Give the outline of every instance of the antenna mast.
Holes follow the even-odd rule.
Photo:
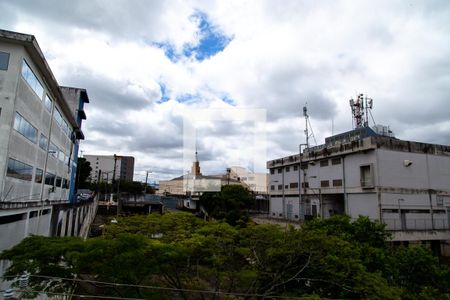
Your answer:
[[[314,140],[315,145],[317,145],[317,142],[314,135],[311,124],[309,120],[309,116],[307,112],[307,102],[303,108],[303,115],[305,118],[305,128],[304,132],[306,137],[306,147],[308,150],[309,146],[309,137],[312,137]],[[309,128],[311,131],[311,133],[309,133]]]
[[[369,98],[363,94],[359,94],[356,100],[350,98],[349,102],[352,112],[352,122],[355,129],[359,128],[368,127],[369,125],[369,113],[371,116],[371,110],[373,106],[373,99]]]

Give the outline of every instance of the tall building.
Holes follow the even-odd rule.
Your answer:
[[[0,251],[19,242],[23,238],[30,234],[39,234],[48,235],[52,234],[51,219],[55,219],[55,224],[59,224],[60,234],[76,234],[81,227],[78,226],[82,216],[78,211],[72,222],[68,221],[72,214],[62,215],[64,209],[60,207],[57,214],[53,217],[55,203],[69,205],[69,200],[75,201],[75,177],[77,165],[78,143],[84,137],[81,127],[82,120],[86,118],[83,107],[89,100],[86,90],[74,88],[63,88],[59,86],[34,36],[0,29],[0,208]],[[65,91],[69,90],[73,92],[73,98]]]
[[[83,157],[89,162],[92,169],[90,177],[92,182],[97,182],[99,175],[100,177],[100,181],[112,182],[114,176],[114,180],[133,181],[134,169],[134,165],[135,159],[131,156],[109,155],[84,155]]]

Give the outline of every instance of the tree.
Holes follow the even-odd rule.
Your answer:
[[[229,224],[234,225],[241,221],[241,224],[248,222],[248,211],[252,206],[254,202],[254,198],[251,192],[241,185],[227,185],[222,187],[221,192],[206,192],[202,194],[199,202],[204,208],[210,216],[216,219],[225,219]]]
[[[82,157],[78,158],[76,179],[77,187],[81,188],[85,188],[89,187],[89,184],[87,180],[91,174],[92,168],[89,161]]]
[[[34,290],[67,291],[71,286],[71,281],[59,281],[52,277],[91,279],[107,283],[80,282],[77,293],[122,297],[166,299],[211,299],[226,298],[227,293],[248,299],[278,296],[292,297],[362,299],[448,299],[450,274],[450,268],[440,265],[430,251],[422,247],[390,247],[385,243],[388,235],[381,224],[362,217],[353,222],[346,216],[334,216],[328,220],[315,220],[298,229],[291,226],[285,228],[275,225],[263,225],[233,226],[223,221],[205,221],[187,213],[169,213],[161,216],[157,215],[120,217],[117,224],[106,225],[102,236],[88,239],[66,238],[29,237],[13,248],[2,253],[0,259],[8,259],[12,263],[6,274],[18,277],[25,271],[45,277],[31,276],[31,285]],[[113,285],[108,282],[121,283]]]

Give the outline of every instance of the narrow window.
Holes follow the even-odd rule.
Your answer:
[[[56,182],[55,186],[57,187],[61,187],[62,182],[62,178],[58,176],[57,178],[56,176]]]
[[[288,165],[286,168],[286,172],[290,172],[290,167]]]
[[[320,167],[324,167],[328,166],[328,160],[321,160],[320,163]]]
[[[47,185],[54,186],[55,180],[55,175],[47,172],[45,178],[45,184]]]
[[[42,183],[43,175],[43,170],[38,168],[36,168],[35,175],[35,182],[38,183]]]
[[[283,186],[282,185],[278,185],[278,190],[282,190],[283,188]]]
[[[363,165],[361,166],[360,167],[360,177],[361,187],[366,188],[371,188],[374,186],[373,175],[372,165]]]
[[[8,70],[9,60],[10,54],[5,52],[0,51],[0,70],[4,70],[4,71]]]
[[[40,148],[44,150],[44,152],[47,148],[48,144],[48,140],[46,136],[44,136],[41,132],[39,143]]]
[[[282,168],[279,168],[278,171],[278,173],[282,173]]]
[[[271,185],[271,189],[272,191],[275,190],[275,186],[273,185]]]
[[[294,165],[293,168],[294,171],[298,171],[298,165]]]
[[[44,103],[46,108],[50,113],[52,109],[52,104],[53,102],[49,95],[48,94],[45,96],[45,100]]]

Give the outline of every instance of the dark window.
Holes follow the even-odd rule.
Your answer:
[[[338,186],[342,186],[342,179],[336,179],[334,180],[333,181],[333,186],[338,187]]]
[[[282,187],[282,185],[278,185],[278,190],[282,190],[283,185]]]
[[[322,180],[321,183],[321,187],[329,187],[329,181],[327,180]]]
[[[22,214],[17,214],[4,216],[0,217],[0,225],[2,224],[6,224],[16,222],[21,220],[25,220],[27,216],[27,214],[25,213],[20,213]]]
[[[62,188],[67,189],[68,188],[67,183],[67,179],[63,179],[62,182]]]
[[[364,189],[364,187],[369,188],[373,187],[374,184],[373,177],[372,165],[362,165],[364,166],[360,166],[360,179],[361,185]]]
[[[308,169],[308,163],[307,162],[303,162],[301,165],[301,169],[303,170]]]
[[[320,163],[320,167],[323,167],[328,166],[328,160],[321,160]]]
[[[286,172],[290,172],[290,167],[288,165],[286,168]]]
[[[279,168],[278,171],[278,173],[282,173],[282,168]]]
[[[298,171],[298,165],[294,165],[293,168],[294,171]]]
[[[0,51],[0,70],[8,70],[9,60],[9,58],[10,54],[5,52]]]
[[[54,186],[55,180],[55,175],[50,173],[46,173],[45,180],[45,184],[48,185]]]
[[[24,136],[25,137],[34,143],[38,142],[37,141],[37,129],[30,123],[18,113],[16,112],[14,124],[14,129]]]
[[[273,185],[271,185],[271,190],[275,190],[275,186]]]
[[[30,165],[21,162],[14,159],[9,158],[8,162],[7,175],[7,176],[17,178],[19,179],[31,181],[32,177],[33,167]]]
[[[40,148],[44,150],[44,152],[47,148],[48,144],[48,140],[46,136],[44,136],[41,132],[39,143]]]
[[[37,77],[26,62],[24,59],[22,66],[22,76],[29,85],[38,96],[40,100],[41,98],[42,100],[44,90],[42,85],[37,78]]]
[[[293,182],[295,183],[290,183],[289,187],[292,189],[297,188],[298,188],[298,182]]]
[[[58,176],[57,178],[56,176],[56,185],[55,183],[56,187],[61,187],[62,179],[62,178]]]
[[[38,183],[42,183],[43,175],[43,170],[38,168],[36,168],[35,175],[35,182]]]
[[[333,158],[332,161],[332,165],[336,165],[341,164],[341,158]]]
[[[309,182],[302,182],[302,188],[309,188]]]
[[[29,218],[34,218],[38,216],[38,211],[31,211],[29,214]]]
[[[289,187],[289,185],[285,185],[285,189],[288,189]]]

